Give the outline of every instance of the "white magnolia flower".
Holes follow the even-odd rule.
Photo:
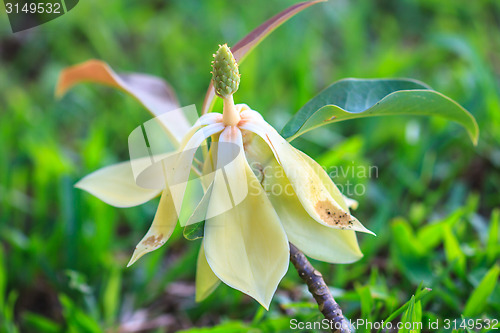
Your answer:
[[[174,158],[165,164],[166,184],[162,190],[142,188],[135,184],[130,164],[122,163],[99,170],[82,179],[76,186],[115,206],[126,207],[142,204],[161,193],[159,206],[150,229],[137,246],[129,266],[145,254],[162,246],[170,237],[178,221],[196,149],[209,139],[212,145],[200,173],[204,178],[205,194],[186,224],[205,221],[202,246],[198,257],[196,283],[196,300],[202,300],[213,291],[220,281],[251,296],[267,309],[278,285],[288,269],[289,241],[311,258],[331,263],[351,263],[362,257],[354,231],[369,232],[350,212],[346,200],[325,171],[312,159],[291,145],[255,111],[244,104],[234,105],[232,95],[240,83],[236,62],[225,44],[216,55],[214,66],[214,85],[218,95],[224,99],[223,113],[210,113],[203,115],[181,140],[181,145]]]

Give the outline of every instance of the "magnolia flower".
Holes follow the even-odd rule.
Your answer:
[[[354,231],[369,232],[349,211],[349,199],[345,198],[322,167],[308,156],[288,143],[260,114],[244,104],[234,104],[232,95],[238,89],[239,81],[238,67],[228,47],[224,44],[216,54],[213,69],[213,82],[217,95],[224,100],[223,112],[204,114],[180,140],[180,148],[164,165],[166,183],[162,190],[142,188],[136,185],[129,165],[124,163],[99,170],[82,179],[77,186],[116,206],[132,206],[148,201],[161,192],[159,206],[150,229],[137,246],[130,261],[129,266],[145,254],[159,248],[168,240],[175,228],[185,200],[190,200],[185,193],[196,149],[208,140],[212,144],[201,169],[205,193],[196,208],[182,224],[190,225],[204,221],[202,245],[198,257],[196,279],[196,299],[200,301],[210,294],[221,281],[251,296],[267,309],[279,283],[288,269],[289,241],[311,258],[331,263],[351,263],[362,257]]]

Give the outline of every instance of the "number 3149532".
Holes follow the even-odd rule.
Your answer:
[[[61,3],[42,3],[44,2],[36,3],[26,3],[21,7],[18,2],[14,4],[7,2],[5,4],[7,14],[16,13],[16,14],[21,13],[29,13],[33,14],[36,13],[43,14],[41,13],[53,14],[61,14]]]

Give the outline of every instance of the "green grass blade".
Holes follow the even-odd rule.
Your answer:
[[[488,260],[490,262],[494,261],[494,259],[498,257],[500,239],[499,238],[499,232],[500,210],[496,208],[492,213],[490,222],[490,226],[488,232],[488,236],[487,247],[486,251]]]
[[[389,322],[393,320],[409,307],[411,303],[411,299],[395,311],[388,317],[383,321],[385,322]],[[423,299],[432,290],[429,288],[425,288],[418,292],[417,292],[415,296],[414,301],[419,301]]]
[[[473,317],[479,315],[487,304],[487,300],[494,290],[499,278],[500,272],[500,265],[495,265],[488,271],[474,291],[472,293],[466,303],[463,313],[464,317]]]

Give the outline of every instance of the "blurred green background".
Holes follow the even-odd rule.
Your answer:
[[[199,110],[210,78],[210,57],[220,43],[233,44],[263,21],[294,3],[283,0],[226,1],[92,0],[80,2],[71,12],[40,27],[12,35],[5,12],[0,15],[0,332],[171,332],[203,326],[217,326],[213,332],[287,332],[290,319],[318,320],[322,317],[292,267],[281,283],[268,313],[249,297],[222,285],[203,303],[194,303],[194,274],[199,241],[188,242],[178,229],[166,245],[125,270],[131,252],[148,228],[156,208],[156,201],[134,208],[116,209],[72,187],[79,178],[101,167],[128,158],[127,137],[132,130],[151,117],[133,98],[106,87],[80,84],[59,101],[53,97],[58,75],[63,68],[95,57],[106,61],[117,71],[147,72],[164,78],[175,87],[182,105],[196,103]],[[348,318],[382,321],[412,297],[420,283],[433,290],[415,306],[414,315],[421,315],[424,322],[439,320],[469,318],[500,318],[499,254],[500,158],[500,2],[496,0],[351,0],[334,0],[308,8],[269,36],[241,65],[242,82],[235,101],[247,103],[279,129],[308,100],[333,81],[343,78],[409,77],[422,80],[467,108],[477,119],[481,132],[478,147],[473,146],[463,128],[438,118],[390,117],[343,122],[309,133],[292,142],[325,166],[377,166],[379,177],[363,178],[349,176],[333,179],[339,184],[364,184],[367,193],[356,197],[360,204],[355,216],[379,236],[359,235],[365,258],[349,266],[312,262],[323,273]]]

